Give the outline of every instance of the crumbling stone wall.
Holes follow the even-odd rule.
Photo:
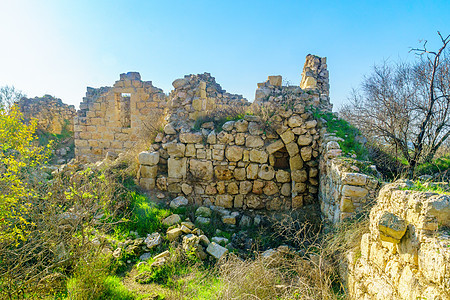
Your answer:
[[[73,122],[76,111],[74,106],[65,104],[58,98],[48,95],[44,95],[43,97],[27,98],[25,97],[21,98],[17,105],[22,113],[26,122],[29,122],[32,118],[37,120],[37,130],[43,132],[54,134],[61,134],[64,130],[68,133],[74,133],[74,124]]]
[[[185,195],[191,202],[200,205],[213,205],[229,208],[282,210],[299,208],[306,204],[316,203],[318,188],[319,131],[311,109],[320,107],[330,111],[328,91],[328,72],[323,72],[326,60],[309,55],[305,64],[308,69],[321,70],[323,77],[319,78],[317,73],[303,73],[317,77],[304,84],[305,89],[296,86],[282,86],[282,76],[270,76],[266,82],[258,84],[255,101],[250,108],[256,114],[244,116],[241,120],[227,122],[220,128],[215,128],[214,122],[204,122],[199,130],[193,128],[194,121],[204,115],[203,110],[212,110],[221,105],[248,105],[234,99],[214,95],[218,89],[213,88],[198,76],[192,76],[177,80],[173,84],[175,89],[171,94],[169,117],[163,133],[158,134],[152,147],[139,155],[140,168],[139,181],[142,187],[148,189],[157,188],[175,195]]]
[[[320,175],[319,200],[323,217],[334,224],[338,223],[344,219],[353,216],[357,213],[367,209],[369,205],[372,205],[376,198],[378,193],[380,184],[378,178],[372,174],[365,174],[358,165],[364,164],[364,162],[360,162],[348,157],[344,157],[337,141],[339,138],[326,132],[326,128],[321,129],[321,151],[319,167],[320,171]],[[376,173],[376,169],[373,165],[372,173]]]
[[[352,299],[450,299],[450,235],[448,230],[450,226],[450,196],[431,192],[421,192],[401,189],[410,186],[410,182],[404,181],[384,186],[380,192],[376,204],[370,212],[370,233],[364,234],[361,240],[360,254],[352,252],[348,256],[348,288]]]
[[[89,161],[94,161],[102,159],[108,151],[120,153],[130,149],[141,139],[147,137],[149,131],[155,130],[167,106],[166,97],[162,90],[153,86],[151,81],[142,81],[139,73],[135,72],[120,74],[120,80],[116,81],[113,87],[103,87],[98,89],[88,88],[77,115],[74,119],[75,141],[75,154],[78,159],[85,159]]]

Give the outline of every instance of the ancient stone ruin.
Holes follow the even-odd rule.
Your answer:
[[[65,104],[58,98],[53,97],[49,95],[44,95],[43,97],[27,98],[25,97],[21,98],[17,105],[22,113],[26,122],[28,122],[32,119],[37,119],[37,130],[41,132],[45,132],[53,134],[61,134],[65,131],[69,133],[74,133],[74,118],[76,114],[75,106]]]

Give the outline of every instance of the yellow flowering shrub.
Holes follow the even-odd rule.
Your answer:
[[[27,232],[27,228],[31,225],[27,220],[27,211],[30,205],[30,199],[35,196],[35,187],[30,183],[31,173],[49,157],[51,145],[44,147],[36,146],[35,139],[36,121],[32,121],[29,125],[23,122],[23,116],[17,107],[14,106],[9,110],[0,109],[0,241],[11,240],[17,242],[26,238]]]

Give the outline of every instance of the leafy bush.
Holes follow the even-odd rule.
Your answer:
[[[450,156],[448,155],[439,158],[430,163],[424,163],[417,166],[416,173],[418,175],[425,175],[425,174],[429,175],[438,174],[443,177],[447,177],[446,178],[450,177]]]

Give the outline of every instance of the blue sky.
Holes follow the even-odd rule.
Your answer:
[[[249,101],[253,100],[257,82],[265,81],[268,75],[281,75],[293,84],[299,84],[305,56],[309,53],[328,57],[328,67],[330,72],[331,100],[336,109],[345,102],[352,88],[358,87],[364,75],[369,73],[373,65],[384,61],[411,60],[415,55],[408,53],[410,47],[420,47],[419,40],[428,39],[430,48],[439,46],[437,30],[445,34],[450,34],[450,1],[281,1],[180,1],[114,1],[75,0],[47,1],[0,0],[0,34],[3,41],[0,50],[0,85],[13,85],[31,97],[49,94],[61,98],[64,102],[78,106],[88,87],[111,86],[121,73],[129,71],[140,71],[143,80],[152,80],[154,85],[170,92],[172,80],[188,74],[210,72],[227,91],[244,95]]]

